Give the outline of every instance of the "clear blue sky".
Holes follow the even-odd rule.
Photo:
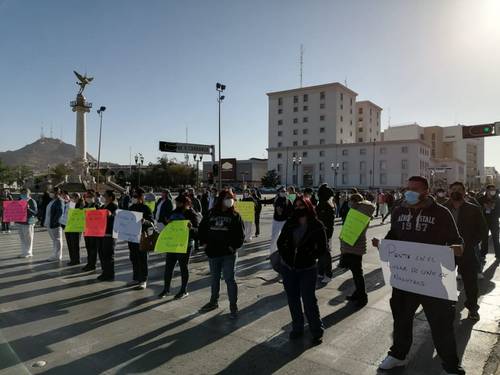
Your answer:
[[[413,1],[243,0],[212,1],[46,0],[0,0],[0,130],[0,150],[16,149],[37,139],[43,125],[47,136],[52,125],[54,137],[59,137],[63,129],[63,140],[74,144],[75,118],[69,106],[77,90],[72,69],[95,76],[95,80],[86,90],[87,99],[96,106],[105,105],[102,160],[128,163],[130,145],[133,153],[142,152],[149,163],[159,157],[158,140],[185,141],[185,126],[189,127],[189,142],[217,144],[217,108],[215,84],[219,80],[227,85],[226,100],[223,106],[223,157],[265,157],[267,144],[267,92],[296,87],[299,81],[299,47],[304,44],[304,86],[346,80],[349,87],[359,93],[359,99],[369,99],[383,107],[383,127],[387,125],[389,107],[393,124],[415,121],[423,125],[473,124],[500,120],[500,47],[500,1],[417,0]],[[486,141],[486,164],[500,166],[500,136]],[[94,111],[87,116],[89,153],[96,154],[98,118]]]

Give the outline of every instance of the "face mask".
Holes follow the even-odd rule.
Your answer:
[[[294,213],[295,217],[299,218],[304,217],[307,215],[307,209],[305,208],[296,208],[294,211]]]
[[[490,190],[489,192],[490,196],[495,196],[496,195],[496,191],[494,190]]]
[[[450,195],[451,199],[455,201],[461,201],[463,198],[463,194],[459,192],[452,192]]]
[[[137,204],[138,203],[138,199],[136,198],[132,198],[131,202],[133,203],[131,204]]]
[[[441,198],[445,197],[446,194],[444,192],[440,192],[436,195],[439,195],[437,196]]]
[[[21,194],[20,196],[21,200],[27,200],[28,198],[29,197],[25,194]]]
[[[406,202],[410,205],[414,205],[418,203],[420,199],[420,193],[413,191],[406,191],[404,195],[405,199]]]
[[[225,199],[223,203],[226,208],[230,208],[232,207],[234,203],[233,199]]]

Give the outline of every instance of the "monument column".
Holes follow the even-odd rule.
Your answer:
[[[86,145],[86,113],[88,113],[92,107],[92,103],[87,102],[82,94],[78,93],[76,99],[70,103],[73,112],[76,112],[76,143],[75,167],[77,174],[83,177],[88,174],[87,154]]]

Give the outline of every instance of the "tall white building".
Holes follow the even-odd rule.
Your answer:
[[[367,100],[356,102],[355,113],[356,111],[356,142],[366,142],[381,141],[381,116],[382,108]]]

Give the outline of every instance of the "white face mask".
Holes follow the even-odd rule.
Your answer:
[[[232,199],[225,199],[223,203],[226,208],[231,208],[233,205],[234,204],[234,200]]]
[[[490,197],[491,196],[495,196],[497,194],[495,190],[489,190]]]
[[[137,204],[138,203],[138,199],[136,198],[132,198],[131,202],[133,203],[131,204]]]
[[[444,192],[440,192],[436,195],[439,195],[437,196],[441,198],[445,197],[446,194]]]

